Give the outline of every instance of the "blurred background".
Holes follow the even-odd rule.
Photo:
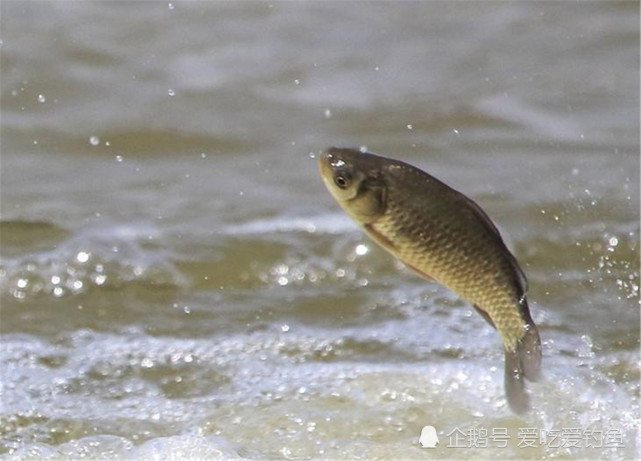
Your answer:
[[[639,2],[345,2],[1,2],[0,7],[1,198],[0,243],[0,455],[6,459],[187,457],[424,459],[433,457],[638,459],[639,402]],[[330,145],[360,147],[413,163],[475,199],[497,223],[530,280],[529,301],[544,342],[544,381],[530,386],[534,410],[521,418],[508,411],[503,394],[503,354],[498,336],[472,309],[447,290],[417,278],[371,242],[340,211],[320,181],[315,157]],[[448,448],[448,432],[506,427],[511,437],[507,447]],[[566,441],[523,449],[518,446],[521,427],[546,433],[576,428],[586,437],[576,447]],[[417,441],[424,425],[434,425],[442,442],[436,450],[422,450]],[[617,443],[588,444],[589,433],[621,435]]]

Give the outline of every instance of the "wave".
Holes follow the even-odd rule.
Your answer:
[[[358,227],[343,213],[333,213],[306,217],[292,217],[280,216],[275,218],[250,221],[242,224],[235,225],[224,227],[223,234],[259,234],[275,232],[299,232],[316,233],[337,234],[354,230]]]

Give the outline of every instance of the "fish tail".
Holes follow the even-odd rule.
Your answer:
[[[530,408],[529,397],[525,389],[524,378],[530,381],[536,381],[540,379],[541,375],[541,344],[538,330],[531,318],[527,304],[523,299],[522,306],[526,323],[524,326],[525,333],[518,341],[514,350],[505,346],[505,384],[506,394],[509,406],[515,413],[520,414],[525,412]]]
[[[524,378],[530,381],[539,381],[541,374],[541,344],[538,330],[531,317],[526,299],[523,297],[519,303],[524,323],[521,337],[515,342],[505,342],[505,337],[502,333],[504,340],[505,362],[505,373],[504,377],[507,400],[510,407],[517,414],[525,413],[530,408],[529,397],[525,389]],[[495,323],[487,312],[475,304],[474,307],[491,326],[497,329]]]
[[[530,407],[530,402],[529,397],[525,389],[524,381],[523,370],[519,356],[516,350],[512,351],[505,347],[505,389],[508,405],[515,413],[520,414],[527,412]]]
[[[530,315],[527,302],[524,298],[521,302],[526,323],[524,324],[525,333],[521,339],[517,343],[516,351],[523,374],[529,381],[538,381],[541,376],[541,359],[542,357],[540,337],[537,328]]]

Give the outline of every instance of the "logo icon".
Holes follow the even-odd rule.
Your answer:
[[[435,448],[439,444],[439,440],[437,435],[436,430],[433,426],[427,425],[422,428],[421,434],[419,440],[419,444],[424,448]]]

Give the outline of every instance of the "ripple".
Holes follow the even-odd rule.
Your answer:
[[[0,266],[0,291],[9,294],[16,300],[24,300],[37,296],[52,296],[56,298],[84,293],[90,289],[120,287],[124,284],[132,282],[159,285],[180,285],[183,279],[165,254],[146,243],[148,235],[154,234],[154,230],[142,227],[118,226],[112,228],[88,229],[71,236],[68,232],[53,231],[59,236],[63,235],[67,236],[48,251],[32,252],[28,246],[22,247],[20,252],[15,251],[13,257],[4,258]],[[46,230],[51,230],[51,226],[31,223],[26,226],[34,234],[31,239],[40,240],[39,234]],[[15,232],[22,232],[23,224]]]

